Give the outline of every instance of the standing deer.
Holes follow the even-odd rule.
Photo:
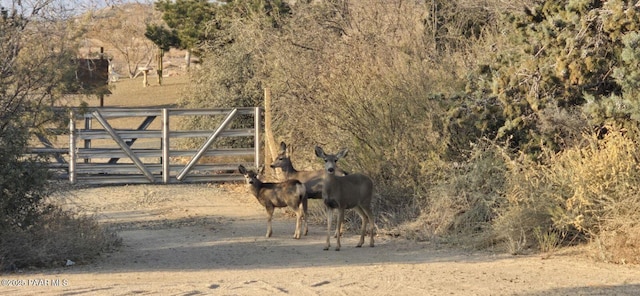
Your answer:
[[[306,171],[298,171],[293,167],[287,146],[283,141],[280,145],[280,150],[274,162],[269,166],[272,168],[281,168],[285,176],[286,180],[296,179],[305,184],[307,192],[307,198],[312,199],[318,199],[322,198],[322,186],[324,170]],[[348,174],[340,169],[338,169],[336,175],[343,176]]]
[[[347,155],[347,149],[342,149],[336,154],[326,154],[321,147],[315,146],[315,155],[325,161],[322,194],[323,200],[326,207],[327,217],[327,233],[326,244],[323,250],[328,250],[330,246],[331,227],[333,218],[333,210],[338,209],[337,229],[340,229],[344,219],[344,213],[346,209],[355,209],[362,221],[361,234],[359,242],[356,247],[362,247],[367,230],[367,222],[370,226],[370,247],[374,247],[374,224],[373,215],[371,209],[371,203],[373,195],[373,181],[367,176],[360,174],[351,174],[344,176],[336,176],[335,173],[337,169],[336,162]],[[339,251],[341,246],[340,241],[340,236],[336,237],[337,245],[335,250]]]
[[[257,176],[262,173],[264,167],[262,166],[257,174],[255,172],[246,170],[241,164],[238,168],[240,173],[244,175],[246,183],[248,184],[251,192],[257,199],[262,206],[264,206],[267,212],[267,230],[266,237],[271,237],[272,233],[272,221],[273,213],[275,208],[280,208],[289,206],[296,214],[296,228],[294,234],[295,239],[301,238],[301,222],[304,222],[304,235],[308,234],[308,225],[306,217],[307,211],[307,201],[305,185],[297,180],[289,180],[279,183],[272,183],[260,181]]]
[[[281,141],[280,146],[280,150],[274,162],[269,166],[274,169],[279,167],[283,172],[285,176],[285,180],[290,180],[295,179],[305,184],[307,197],[309,199],[322,199],[322,184],[324,175],[324,171],[323,169],[312,171],[299,171],[294,168],[290,156],[290,151],[285,143]],[[347,172],[337,168],[336,175],[341,176],[347,175]],[[334,237],[340,236],[342,228],[337,228]]]

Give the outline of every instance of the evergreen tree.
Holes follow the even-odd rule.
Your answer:
[[[544,110],[554,109],[572,112],[585,106],[587,102],[600,106],[608,97],[617,97],[622,91],[622,86],[612,73],[620,65],[623,43],[621,37],[638,25],[634,18],[639,8],[629,1],[606,1],[588,0],[575,0],[571,1],[551,0],[525,10],[524,14],[510,14],[506,22],[512,26],[507,35],[511,42],[510,47],[496,51],[494,64],[487,65],[486,76],[491,82],[490,93],[497,97],[502,106],[505,122],[499,130],[497,136],[502,139],[510,139],[512,144],[526,152],[535,154],[541,146],[558,147],[559,131],[542,129],[549,119]],[[597,126],[602,125],[602,120],[592,121],[592,125]],[[591,108],[590,116],[599,108]],[[622,13],[616,17],[616,10]]]
[[[179,47],[179,40],[175,32],[167,29],[163,26],[159,25],[152,25],[148,24],[146,28],[145,37],[152,41],[158,48],[157,61],[158,64],[157,69],[158,81],[159,85],[162,85],[163,69],[163,61],[164,53],[172,47]]]
[[[154,4],[157,10],[163,13],[162,18],[175,34],[179,41],[178,44],[180,49],[196,50],[199,43],[206,38],[207,26],[210,26],[213,20],[215,20],[217,4],[211,2],[207,0],[160,0]]]
[[[640,34],[638,30],[640,26],[640,9],[634,1],[613,0],[607,1],[602,10],[602,25],[603,33],[608,35],[615,51],[614,67],[611,77],[620,89],[607,96],[588,95],[585,109],[595,122],[602,124],[620,124],[629,128],[637,128],[640,118],[640,74],[639,70],[640,62]]]

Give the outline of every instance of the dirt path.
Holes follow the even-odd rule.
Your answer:
[[[0,288],[1,295],[313,295],[638,295],[640,291],[640,267],[594,263],[578,255],[555,255],[543,260],[540,256],[517,257],[486,252],[469,253],[427,243],[418,243],[378,236],[375,248],[355,248],[358,236],[354,233],[344,234],[342,251],[323,251],[325,226],[311,224],[309,235],[297,241],[292,238],[295,221],[278,211],[274,219],[274,236],[268,239],[264,237],[266,230],[264,211],[253,198],[240,189],[201,185],[146,186],[142,185],[83,189],[75,191],[75,196],[66,198],[68,205],[96,215],[105,223],[118,227],[124,246],[119,252],[106,255],[97,262],[44,271],[0,275],[4,285]],[[6,280],[28,284],[22,287],[6,287]]]

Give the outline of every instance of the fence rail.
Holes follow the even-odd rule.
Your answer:
[[[206,109],[138,108],[98,108],[84,112],[73,110],[69,116],[68,147],[58,148],[45,139],[39,139],[45,147],[32,148],[30,153],[53,155],[55,160],[50,163],[50,168],[73,183],[95,184],[179,183],[233,181],[241,180],[242,176],[235,172],[239,164],[257,168],[260,164],[260,154],[262,110],[258,106],[249,108]],[[215,129],[199,130],[181,130],[178,118],[183,118],[203,115],[209,120],[221,119]],[[222,138],[244,138],[245,147],[238,148],[215,145]],[[202,144],[196,149],[189,149],[178,143],[177,139],[189,139]],[[142,122],[136,127],[136,118],[142,118]]]

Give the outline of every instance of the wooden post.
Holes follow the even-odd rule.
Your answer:
[[[159,48],[159,51],[157,59],[157,69],[156,71],[158,76],[157,81],[158,81],[158,85],[162,85],[163,73],[163,62],[164,50],[161,48]]]
[[[143,73],[143,87],[145,87],[149,86],[148,79],[148,70],[144,70]]]
[[[101,91],[99,95],[100,107],[104,107],[104,93]],[[100,59],[102,60],[104,57],[104,48],[102,47],[100,47]],[[107,77],[109,76],[107,73]],[[110,67],[107,68],[110,69]]]
[[[265,161],[264,159],[265,164],[273,162],[277,156],[277,152],[275,142],[273,135],[272,126],[271,101],[271,93],[270,88],[266,87],[264,90],[265,103],[264,101],[265,109]],[[276,177],[281,180],[281,170],[276,170]]]
[[[137,69],[143,73],[143,87],[145,87],[149,86],[148,77],[148,73],[150,70],[150,68],[146,67],[140,67]]]
[[[185,59],[186,67],[187,71],[190,71],[191,57],[191,49],[188,48],[186,51],[185,55]]]

